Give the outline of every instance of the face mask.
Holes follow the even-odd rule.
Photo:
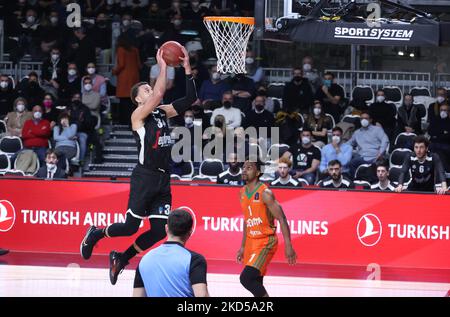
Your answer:
[[[332,139],[333,142],[336,143],[340,143],[341,138],[338,136],[333,136]]]
[[[178,20],[174,20],[173,24],[176,26],[180,26],[182,24],[182,20],[176,19]]]
[[[245,60],[246,64],[253,64],[254,63],[254,59],[251,57],[247,57]]]
[[[307,63],[306,62],[303,66],[303,70],[306,72],[309,72],[312,68],[311,64]]]
[[[75,76],[76,74],[76,70],[74,69],[70,69],[69,68],[68,73],[70,76]]]
[[[57,60],[58,60],[60,56],[58,55],[60,54],[52,54],[51,56],[52,60],[56,61]]]
[[[321,109],[319,108],[314,108],[313,112],[314,112],[315,115],[320,115],[321,113]]]
[[[184,121],[185,119],[185,124],[187,125],[191,125],[193,122],[193,118],[191,117],[185,117]]]
[[[385,97],[383,96],[377,96],[376,98],[377,102],[381,103],[385,101]]]
[[[92,67],[88,68],[87,69],[88,74],[92,75],[93,74],[95,73],[96,69]]]
[[[33,16],[27,16],[27,18],[26,18],[28,23],[31,24],[33,24],[35,21],[35,17]]]
[[[53,101],[51,100],[45,100],[44,99],[43,104],[46,108],[51,108],[53,104]]]
[[[6,81],[1,81],[0,83],[0,87],[3,88],[3,89],[8,87],[8,82]]]
[[[223,102],[223,104],[224,108],[228,109],[231,108],[232,105],[230,101],[227,101]]]
[[[92,90],[92,85],[90,84],[85,84],[84,87],[84,89],[88,92]]]
[[[33,113],[33,117],[38,120],[42,118],[42,113],[38,111]]]
[[[308,137],[302,137],[302,143],[305,144],[305,145],[310,143],[311,141],[312,140]]]
[[[257,111],[261,111],[264,110],[264,105],[262,104],[255,104],[255,108]]]
[[[442,119],[446,119],[448,116],[448,112],[446,111],[442,111],[440,112],[440,116]]]
[[[438,104],[439,103],[443,103],[445,101],[445,97],[441,96],[438,96],[437,99]]]
[[[56,164],[50,163],[46,163],[47,169],[50,170],[50,171],[55,169],[56,168]]]
[[[23,104],[17,104],[16,108],[18,112],[23,112],[25,109],[25,105]]]
[[[365,128],[369,126],[369,121],[366,119],[362,119],[361,122],[361,126]]]
[[[294,76],[293,79],[294,81],[298,82],[302,81],[302,76]]]
[[[57,24],[58,20],[58,17],[50,17],[50,22],[53,24]]]
[[[212,75],[212,79],[217,81],[218,80],[220,79],[220,74],[218,72],[214,72]]]
[[[331,87],[332,83],[332,80],[325,80],[323,81],[325,86],[327,87]]]
[[[130,25],[131,21],[129,20],[123,20],[122,22],[123,26],[128,27],[126,26]]]

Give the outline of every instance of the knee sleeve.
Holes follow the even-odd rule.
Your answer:
[[[137,245],[140,249],[145,250],[149,248],[159,241],[165,238],[166,236],[165,226],[168,220],[162,219],[153,218],[155,219],[150,219],[151,229],[145,232],[139,236],[136,240]]]
[[[117,223],[113,224],[106,229],[106,235],[110,237],[125,236],[130,236],[136,233],[142,220],[134,217],[129,213],[126,215],[126,219],[125,223]]]
[[[240,281],[243,286],[256,297],[262,297],[267,294],[267,293],[263,285],[263,278],[260,274],[259,270],[253,267],[247,266],[246,265],[243,271],[240,276]]]

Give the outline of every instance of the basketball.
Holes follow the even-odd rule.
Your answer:
[[[164,50],[163,51],[163,58],[167,65],[173,67],[178,66],[181,62],[180,57],[184,57],[184,54],[182,50],[182,45],[179,43],[175,41],[168,41],[163,44],[160,49]]]

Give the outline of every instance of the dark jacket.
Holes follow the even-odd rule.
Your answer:
[[[282,109],[290,113],[295,111],[308,112],[309,108],[313,105],[313,94],[311,86],[308,81],[305,77],[300,84],[299,86],[292,81],[286,84],[283,93],[283,105]]]
[[[45,165],[40,168],[35,176],[39,178],[48,178],[48,173],[47,166]],[[56,171],[54,174],[52,179],[63,179],[67,178],[67,176],[66,174],[61,168],[57,167]]]

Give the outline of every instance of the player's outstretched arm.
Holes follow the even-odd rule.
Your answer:
[[[167,65],[163,58],[162,59],[163,50],[159,49],[156,56],[157,60],[160,70],[156,83],[153,90],[153,94],[148,98],[143,107],[138,108],[133,112],[132,117],[132,122],[140,121],[144,121],[147,116],[158,107],[165,93],[166,89]]]
[[[272,191],[267,188],[263,193],[263,201],[275,219],[279,221],[285,244],[285,255],[290,265],[295,265],[297,257],[295,250],[293,249],[290,235],[290,231],[288,223],[285,215],[280,205],[276,200]]]
[[[192,71],[187,50],[182,46],[182,50],[184,54],[184,57],[180,57],[182,63],[185,70],[186,80],[186,96],[180,99],[173,101],[172,104],[158,106],[165,111],[168,118],[171,118],[183,113],[192,106],[193,103],[198,99],[197,92],[194,79],[192,75]]]

